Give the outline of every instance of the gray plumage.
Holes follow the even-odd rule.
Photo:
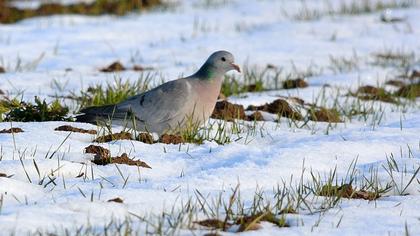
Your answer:
[[[155,132],[159,134],[168,133],[174,133],[182,129],[187,125],[200,125],[209,118],[213,110],[219,94],[225,73],[231,70],[236,70],[240,72],[239,68],[234,62],[234,58],[232,54],[226,51],[217,51],[211,55],[200,69],[194,74],[190,76],[167,82],[153,89],[134,96],[120,103],[111,105],[85,108],[79,112],[84,113],[75,117],[78,122],[97,123],[110,123],[134,128],[140,131]]]

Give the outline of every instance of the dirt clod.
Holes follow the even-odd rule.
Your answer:
[[[149,133],[142,132],[141,134],[140,132],[136,139],[137,140],[141,142],[149,144],[153,144],[154,142],[152,135]]]
[[[304,88],[309,86],[308,85],[307,82],[300,78],[296,79],[285,80],[282,84],[282,87],[285,89]]]
[[[262,111],[268,112],[273,114],[277,114],[283,117],[291,118],[292,119],[301,120],[302,118],[301,114],[293,109],[286,100],[282,99],[278,99],[270,103],[267,103],[261,106],[256,106],[250,105],[247,109],[247,110]]]
[[[0,65],[0,73],[6,73],[6,70],[2,67]]]
[[[123,71],[127,69],[118,61],[111,63],[110,65],[99,70],[102,72],[114,72]]]
[[[88,153],[95,154],[95,159],[100,159],[109,158],[110,156],[110,151],[107,149],[100,146],[94,145],[89,145],[89,146],[85,148],[85,153]]]
[[[228,121],[233,121],[236,119],[242,119],[242,120],[246,119],[246,117],[244,109],[242,105],[234,104],[228,102],[228,101],[224,100],[216,103],[216,105],[212,115],[211,114],[211,118],[218,119],[220,119]]]
[[[127,132],[118,132],[120,133],[115,133],[107,135],[101,136],[95,139],[93,142],[99,142],[97,143],[108,142],[118,140],[132,140],[132,136],[131,133]]]
[[[368,86],[363,86],[359,87],[356,93],[351,93],[349,94],[353,96],[363,100],[370,100],[381,101],[391,103],[397,103],[397,102],[392,95],[392,94],[386,91],[382,88],[378,88],[373,86],[367,85]]]
[[[13,128],[0,130],[0,133],[19,133],[24,132],[21,128],[15,127],[11,127]]]
[[[123,203],[123,200],[121,198],[117,197],[116,198],[110,199],[106,202],[110,202]]]
[[[352,185],[348,184],[344,184],[340,186],[333,186],[328,184],[323,186],[322,186],[321,190],[318,194],[318,195],[323,196],[329,196],[329,197],[333,196],[345,198],[359,199],[370,200],[374,200],[380,197],[380,195],[376,193],[363,190],[361,190],[355,191],[352,186]]]
[[[414,99],[418,97],[420,97],[420,83],[416,83],[418,84],[408,84],[401,87],[395,94],[398,96],[403,97],[409,99]]]
[[[143,161],[130,159],[126,153],[124,153],[120,156],[114,157],[110,157],[109,152],[109,150],[103,148],[98,146],[95,146],[95,148],[99,148],[99,150],[94,150],[99,152],[99,154],[95,154],[95,156],[92,162],[98,165],[119,164],[121,164],[132,165],[151,169],[151,167]],[[90,145],[88,148],[91,146],[95,145]],[[88,153],[87,150],[86,153]]]
[[[309,111],[309,119],[313,121],[324,122],[331,122],[335,123],[342,122],[341,118],[340,117],[339,112],[334,109],[329,109],[321,107],[322,108],[315,108],[317,109],[311,108]]]
[[[264,118],[261,112],[257,111],[256,111],[251,114],[247,116],[247,119],[250,121],[264,121]]]
[[[66,131],[82,133],[93,134],[97,134],[97,131],[95,130],[89,130],[78,128],[68,125],[63,125],[61,126],[60,126],[54,129],[56,131]]]
[[[389,80],[384,84],[389,85],[391,85],[397,87],[401,87],[405,85],[405,83],[399,80]]]
[[[14,175],[8,175],[4,173],[1,173],[0,171],[0,179],[1,177],[8,178],[9,178],[13,176]]]
[[[171,144],[178,144],[183,143],[185,142],[183,138],[181,136],[170,134],[164,134],[160,136],[159,141],[160,143]]]

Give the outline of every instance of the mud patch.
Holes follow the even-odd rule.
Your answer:
[[[324,122],[330,122],[334,123],[343,122],[340,117],[340,115],[338,111],[334,109],[328,109],[326,108],[323,107],[319,108],[310,108],[308,112],[309,112],[309,119],[313,121]]]
[[[205,219],[207,220],[197,221],[193,222],[201,226],[208,227],[206,228],[219,229],[225,230],[228,228],[232,226],[233,225],[226,222],[226,223],[220,220],[216,219]]]
[[[389,103],[397,103],[392,94],[386,91],[382,88],[378,88],[373,86],[367,85],[368,86],[363,86],[359,87],[356,93],[350,93],[350,95],[358,98],[362,100],[368,100],[381,101]]]
[[[92,162],[98,165],[119,164],[132,165],[151,169],[151,167],[143,161],[130,159],[126,153],[124,153],[120,156],[112,157],[110,155],[110,151],[107,149],[100,146],[92,145],[89,146],[85,148],[85,153],[89,153],[94,154],[94,158]]]
[[[345,198],[354,199],[374,200],[380,198],[380,194],[363,190],[361,190],[355,191],[352,186],[352,185],[348,184],[344,184],[340,186],[335,186],[328,184],[323,186],[322,185],[321,191],[317,194],[320,196],[325,196],[332,197],[332,196]]]
[[[264,121],[264,118],[261,112],[257,111],[256,111],[251,114],[247,116],[247,120],[252,121]]]
[[[236,224],[240,225],[240,226],[237,232],[242,232],[252,230],[257,230],[261,228],[260,223],[264,221],[267,222],[271,223],[279,227],[289,227],[285,221],[285,219],[276,217],[273,213],[269,212],[264,212],[266,213],[259,213],[254,215],[246,216],[240,218],[236,220]]]
[[[137,137],[136,140],[140,141],[141,142],[149,144],[153,144],[154,142],[153,136],[151,134],[143,132],[144,133],[140,133]]]
[[[10,178],[15,175],[11,174],[13,175],[8,175],[4,173],[1,173],[0,171],[0,179],[1,177],[8,178]]]
[[[181,136],[170,134],[164,134],[160,136],[159,141],[160,143],[169,144],[176,144],[185,143],[185,141],[183,137]]]
[[[296,79],[292,79],[283,81],[282,85],[283,89],[288,89],[303,88],[308,87],[308,86],[307,82],[300,78]]]
[[[215,219],[210,219],[199,221],[193,222],[201,226],[207,227],[208,228],[231,232],[231,227],[236,226],[238,227],[236,231],[237,233],[241,232],[257,230],[261,229],[260,222],[268,222],[273,224],[279,227],[289,227],[284,218],[279,218],[271,212],[266,212],[262,213],[257,213],[252,215],[248,215],[236,217],[232,221],[228,222]]]
[[[145,67],[138,65],[134,65],[133,67],[129,68],[125,67],[121,62],[117,61],[116,61],[105,67],[100,69],[101,72],[118,72],[127,70],[140,71],[150,70],[153,68],[149,67]]]
[[[118,164],[122,164],[136,166],[147,168],[151,169],[151,167],[143,161],[130,159],[126,153],[124,153],[120,156],[104,158],[98,158],[100,159],[95,158],[92,162],[98,165]]]
[[[100,146],[94,145],[89,145],[89,146],[85,148],[85,153],[95,154],[94,155],[95,159],[99,159],[108,158],[110,157],[110,151],[107,149]]]
[[[420,83],[415,83],[417,84],[409,84],[401,86],[399,90],[397,91],[396,91],[395,95],[397,95],[397,96],[409,99],[415,99],[418,97],[420,97]]]
[[[119,0],[121,1],[109,0],[94,1],[91,3],[87,3],[81,2],[63,5],[56,3],[44,3],[37,8],[33,9],[28,8],[26,9],[22,9],[8,5],[8,2],[2,0],[0,3],[0,23],[13,23],[28,18],[39,16],[47,16],[61,14],[70,14],[93,15],[111,14],[118,15],[122,15],[132,11],[146,9],[161,4],[161,0]]]
[[[96,142],[100,143],[113,141],[118,140],[133,140],[132,137],[131,133],[127,132],[118,132],[120,133],[115,133],[107,135],[101,136],[92,141],[95,142]]]
[[[123,200],[121,198],[117,197],[117,198],[110,199],[106,202],[110,202],[123,203]]]
[[[68,125],[63,125],[61,126],[60,126],[54,129],[56,131],[66,131],[82,133],[93,134],[97,134],[97,131],[95,130],[89,130],[78,128]]]
[[[389,85],[397,87],[401,87],[405,85],[405,83],[399,80],[389,80],[384,83],[387,85]]]
[[[278,99],[270,103],[266,103],[265,105],[260,106],[256,106],[250,105],[247,109],[247,110],[258,111],[263,111],[268,112],[273,114],[277,114],[282,117],[285,117],[290,118],[296,120],[300,120],[302,119],[302,115],[298,112],[293,109],[286,100],[282,99]]]
[[[24,132],[21,128],[15,127],[11,127],[13,128],[0,130],[0,133],[19,133]]]
[[[110,65],[99,70],[102,72],[114,72],[123,71],[127,69],[118,61],[111,63]]]
[[[217,102],[214,110],[211,116],[211,118],[215,119],[219,119],[229,121],[233,121],[236,119],[240,119],[245,120],[246,118],[244,107],[241,105],[229,103],[228,101],[224,100],[222,101]]]

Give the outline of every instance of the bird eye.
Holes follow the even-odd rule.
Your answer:
[[[224,57],[221,58],[222,61],[226,61],[226,58]]]

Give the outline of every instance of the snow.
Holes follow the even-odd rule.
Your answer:
[[[305,169],[304,180],[310,181],[309,169],[325,177],[336,167],[338,179],[344,178],[355,159],[358,178],[369,174],[371,169],[377,169],[378,182],[385,185],[391,179],[384,167],[388,165],[387,159],[392,155],[400,168],[391,171],[399,186],[406,186],[420,164],[420,111],[417,100],[415,105],[404,110],[390,104],[380,103],[385,112],[383,121],[373,128],[372,121],[351,120],[329,129],[327,123],[313,122],[302,128],[289,127],[286,118],[279,124],[272,122],[258,122],[255,135],[245,138],[247,132],[241,133],[242,139],[223,145],[207,141],[201,145],[192,144],[176,145],[156,144],[150,145],[135,141],[122,140],[98,145],[110,149],[113,156],[127,152],[130,157],[144,161],[153,168],[148,169],[122,165],[97,166],[91,163],[92,155],[82,152],[96,136],[94,135],[53,131],[56,127],[66,124],[88,129],[99,129],[94,125],[63,122],[0,123],[0,130],[15,127],[21,127],[25,132],[13,134],[0,134],[0,173],[14,176],[8,178],[0,177],[0,227],[4,235],[68,228],[74,230],[83,225],[99,230],[111,219],[123,220],[128,217],[158,215],[181,207],[181,203],[194,196],[197,190],[210,199],[222,192],[226,194],[239,183],[242,198],[249,205],[257,188],[269,192],[284,181],[294,186]],[[32,18],[12,25],[0,25],[0,63],[9,73],[0,74],[0,89],[14,95],[23,96],[25,100],[32,100],[35,95],[48,99],[58,91],[52,85],[54,81],[64,86],[62,93],[84,89],[90,85],[112,81],[116,76],[133,81],[139,78],[139,72],[128,71],[117,74],[100,73],[98,69],[118,60],[128,66],[135,64],[152,67],[167,80],[193,73],[213,50],[224,49],[231,51],[239,64],[255,65],[262,70],[268,63],[292,72],[294,66],[301,70],[311,65],[324,68],[320,74],[307,78],[308,88],[250,93],[229,97],[229,101],[247,106],[264,104],[282,96],[296,96],[310,102],[324,90],[329,94],[345,94],[348,88],[354,90],[360,85],[378,85],[399,73],[395,68],[384,68],[370,65],[372,54],[386,50],[420,53],[420,10],[418,6],[386,12],[404,18],[404,22],[385,24],[380,21],[381,11],[368,14],[325,16],[313,21],[298,21],[284,15],[284,10],[291,16],[297,14],[301,6],[301,2],[268,0],[224,1],[209,7],[199,0],[178,2],[175,7],[119,17],[111,16],[88,17],[72,15]],[[404,235],[407,229],[410,235],[420,235],[420,183],[418,174],[401,196],[395,186],[384,196],[374,201],[355,199],[342,199],[338,206],[324,212],[287,214],[286,219],[291,227],[281,229],[265,221],[260,230],[241,233],[245,235],[298,235],[307,234],[332,235]],[[351,58],[357,53],[359,68],[336,74],[328,68],[331,56]],[[123,198],[124,205],[106,201],[118,197]],[[320,7],[319,1],[308,1],[308,7]],[[184,229],[179,234],[190,235],[190,231]],[[50,179],[46,176],[58,178],[46,186]],[[23,63],[21,68],[15,69],[19,60]],[[330,84],[331,88],[323,88],[323,84]],[[77,178],[82,171],[86,176]]]

